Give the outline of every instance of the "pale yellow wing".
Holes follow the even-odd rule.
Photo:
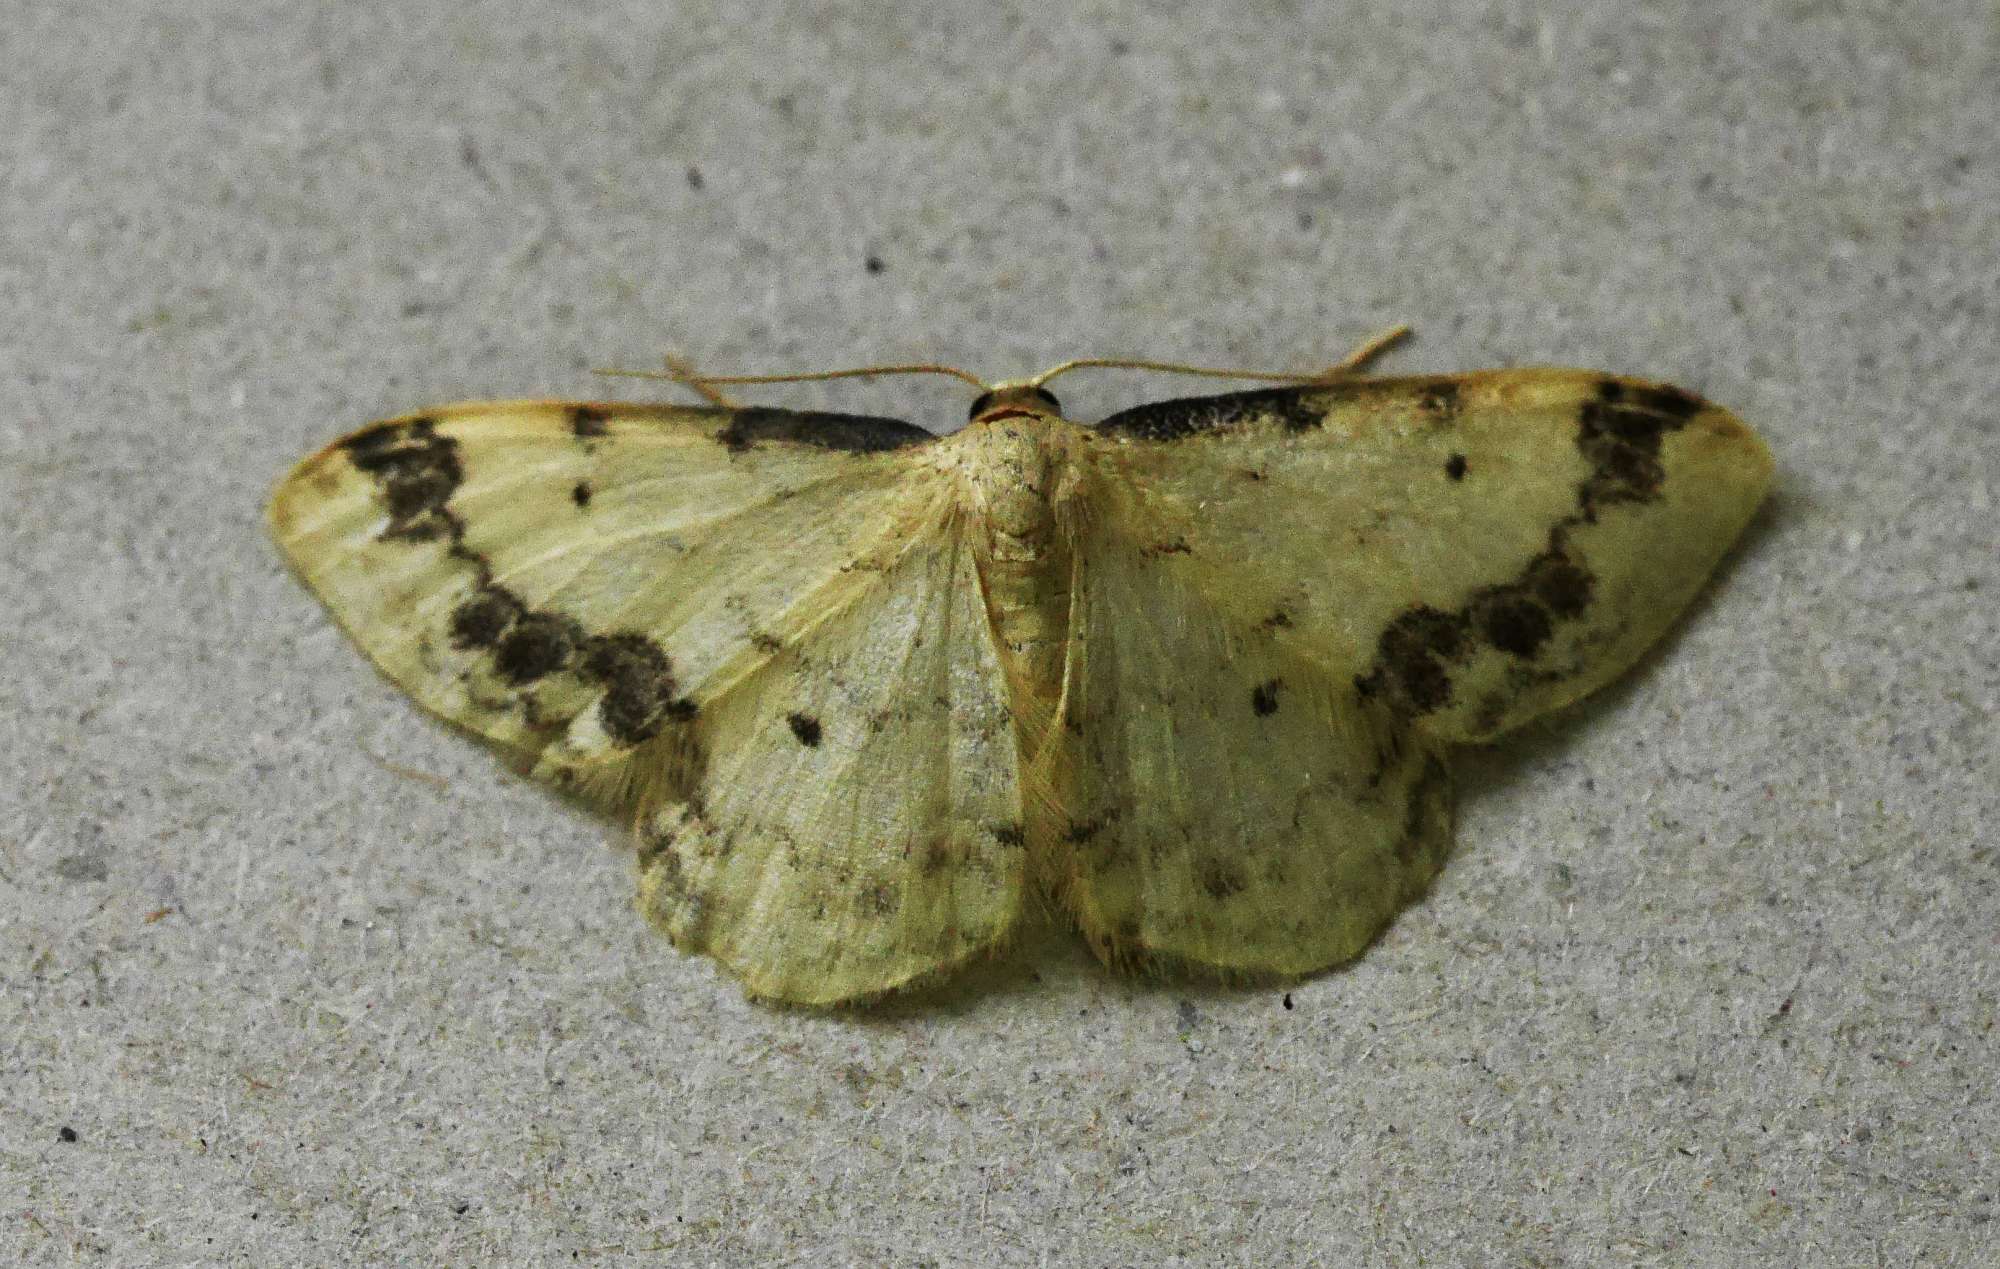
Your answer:
[[[1570,370],[1515,370],[1437,377],[1350,381],[1163,403],[1115,414],[1099,427],[1113,441],[1103,461],[1110,478],[1143,488],[1154,523],[1127,527],[1156,546],[1172,547],[1164,568],[1238,619],[1271,627],[1278,642],[1354,683],[1426,734],[1451,741],[1480,741],[1590,692],[1621,672],[1678,614],[1763,500],[1772,465],[1766,446],[1734,415],[1668,385]]]
[[[1521,371],[1252,392],[1142,407],[1104,421],[1072,519],[1079,556],[1063,726],[1035,770],[1048,772],[1067,817],[1067,903],[1107,959],[1167,957],[1232,972],[1300,972],[1349,958],[1433,875],[1448,845],[1450,812],[1443,744],[1485,738],[1594,689],[1622,670],[1668,625],[1747,521],[1769,480],[1769,453],[1735,417],[1665,386],[1571,371]]]
[[[1016,744],[954,484],[926,456],[930,434],[897,421],[840,415],[529,402],[451,407],[373,425],[305,462],[281,484],[270,505],[270,523],[290,562],[379,667],[429,709],[512,752],[538,775],[614,808],[640,811],[643,907],[683,946],[712,953],[762,996],[816,1004],[875,994],[959,962],[1004,938],[1018,911],[1024,870]]]
[[[374,424],[302,462],[278,487],[267,510],[272,531],[291,564],[378,667],[428,709],[511,751],[520,762],[612,809],[684,792],[680,741],[707,702],[870,581],[854,562],[905,536],[936,492],[912,474],[911,449],[933,438],[911,424],[853,416],[604,404],[517,402],[453,406]]]
[[[1078,542],[1082,563],[1074,602],[1067,698],[1051,750],[1035,763],[1066,817],[1045,834],[1059,861],[1060,896],[1101,958],[1114,964],[1168,960],[1234,973],[1304,973],[1356,954],[1393,913],[1428,884],[1449,844],[1451,813],[1449,780],[1435,743],[1412,738],[1381,705],[1276,639],[1272,629],[1187,585],[1166,563],[1175,556],[1131,526],[1170,527],[1140,488],[1103,488]]]
[[[829,1004],[878,994],[963,962],[1003,941],[1019,913],[1026,864],[1014,727],[970,548],[952,515],[883,564],[878,583],[813,626],[702,713],[699,793],[652,815],[642,831],[642,906],[680,946],[715,956],[759,995],[798,1003]]]

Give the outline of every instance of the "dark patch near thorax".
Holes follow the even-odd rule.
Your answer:
[[[801,745],[809,748],[818,747],[822,737],[822,724],[816,717],[793,711],[786,719],[794,736]]]
[[[1270,420],[1290,431],[1304,431],[1322,426],[1328,413],[1343,403],[1369,401],[1413,403],[1438,425],[1455,422],[1461,409],[1460,381],[1450,375],[1425,378],[1342,378],[1312,383],[1207,396],[1174,399],[1141,405],[1110,415],[1095,426],[1100,430],[1138,440],[1167,441]]]
[[[1095,425],[1098,430],[1143,441],[1168,441],[1272,418],[1289,430],[1300,431],[1319,426],[1341,385],[1329,384],[1304,387],[1285,387],[1199,397],[1181,398],[1146,404],[1112,414]]]
[[[732,451],[744,451],[763,441],[811,445],[819,448],[852,452],[878,452],[906,447],[935,439],[930,432],[904,421],[882,417],[756,407],[736,411],[718,438]]]

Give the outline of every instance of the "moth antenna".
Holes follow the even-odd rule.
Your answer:
[[[938,374],[957,378],[984,391],[991,387],[986,382],[959,368],[933,363],[878,365],[826,371],[753,375],[697,376],[671,368],[666,371],[637,371],[612,368],[594,368],[593,373],[612,376],[661,379],[693,385],[735,385],[817,381],[845,378],[891,375]]]
[[[715,406],[726,409],[742,409],[742,404],[711,387],[708,381],[697,373],[691,363],[676,354],[670,352],[663,355],[664,364],[674,380],[682,384]]]
[[[1325,369],[1307,373],[1270,372],[1193,366],[1188,364],[1124,358],[1086,358],[1064,362],[1023,382],[1030,387],[1039,387],[1056,376],[1081,368],[1116,368],[1149,370],[1208,377],[1244,379],[1285,383],[1316,383],[1354,373],[1412,334],[1408,324],[1400,324],[1372,336],[1339,362]]]
[[[1364,341],[1339,362],[1320,373],[1323,378],[1334,378],[1357,372],[1395,346],[1413,335],[1412,327],[1405,323],[1399,323],[1373,335]]]

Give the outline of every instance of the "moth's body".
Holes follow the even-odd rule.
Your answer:
[[[1019,695],[1013,707],[1018,718],[1045,719],[1058,703],[1068,630],[1071,551],[1064,533],[1063,514],[1079,478],[1072,454],[1081,431],[1048,410],[1008,406],[989,416],[974,418],[965,429],[937,445],[938,461],[953,468],[961,483],[962,508],[976,526],[973,533],[985,603],[1008,678]],[[1026,736],[1023,746],[1032,753],[1040,737]]]
[[[1673,388],[1585,371],[1525,370],[1394,380],[1351,379],[1141,406],[1085,427],[1034,385],[1002,385],[976,403],[969,425],[943,438],[894,420],[773,410],[528,402],[449,407],[374,425],[302,464],[272,499],[272,526],[295,566],[383,670],[430,709],[498,744],[534,774],[638,820],[642,906],[680,945],[712,953],[762,996],[822,1004],[876,995],[1003,946],[1034,891],[1047,893],[1109,963],[1180,963],[1228,974],[1298,974],[1352,957],[1434,875],[1449,843],[1448,745],[1490,737],[1589,692],[1628,665],[1684,605],[1762,498],[1770,456],[1738,419]]]
[[[992,395],[988,408],[975,411],[967,427],[932,446],[937,462],[956,476],[962,513],[968,518],[983,602],[1008,687],[1020,765],[1039,795],[1025,798],[1021,816],[1031,877],[1044,892],[1059,890],[1066,869],[1055,855],[1061,827],[1052,811],[1062,802],[1057,788],[1062,774],[1046,761],[1051,728],[1058,724],[1071,633],[1076,499],[1083,474],[1076,455],[1092,442],[1086,431],[1062,418],[1052,399],[1034,392]]]

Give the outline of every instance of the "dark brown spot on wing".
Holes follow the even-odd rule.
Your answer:
[[[1279,679],[1274,678],[1261,683],[1253,689],[1251,696],[1251,705],[1254,713],[1259,717],[1269,716],[1277,711],[1279,704],[1279,690],[1282,684]]]
[[[608,431],[609,412],[601,407],[580,404],[570,407],[569,418],[572,433],[580,440],[588,440],[605,436]]]
[[[453,646],[461,650],[477,648],[489,650],[497,646],[502,636],[525,612],[524,606],[510,593],[495,587],[484,587],[456,608],[451,617],[451,639]]]
[[[1557,617],[1566,619],[1579,616],[1590,603],[1594,588],[1593,577],[1565,554],[1565,535],[1559,533],[1552,535],[1553,546],[1530,562],[1522,577],[1523,588]]]
[[[818,746],[822,736],[822,725],[817,718],[801,713],[795,712],[788,715],[787,721],[793,734],[800,744],[809,748]]]
[[[584,637],[580,626],[571,619],[547,612],[530,612],[518,619],[500,640],[493,653],[495,671],[504,681],[518,686],[528,684],[566,668]]]
[[[379,536],[383,540],[423,541],[455,537],[461,531],[447,505],[464,477],[455,439],[438,434],[434,419],[418,418],[404,421],[378,424],[345,441],[343,447],[354,466],[379,482],[382,501],[389,514],[389,523]]]
[[[1607,376],[1598,387],[1598,398],[1607,403],[1624,405],[1634,409],[1663,416],[1674,421],[1675,426],[1686,423],[1706,406],[1700,397],[1672,385],[1629,384]]]
[[[1224,900],[1244,890],[1247,884],[1239,870],[1224,861],[1212,858],[1203,862],[1199,870],[1200,883],[1207,894],[1213,899]]]
[[[1466,646],[1463,618],[1421,604],[1401,614],[1379,636],[1377,660],[1370,673],[1357,679],[1357,687],[1365,696],[1381,696],[1402,712],[1418,714],[1434,711],[1449,703],[1453,692],[1447,666],[1459,659]]]
[[[1579,409],[1578,447],[1594,468],[1578,492],[1579,518],[1593,523],[1602,509],[1619,503],[1651,501],[1657,497],[1666,474],[1660,456],[1663,434],[1678,430],[1703,407],[1700,399],[1674,388],[1628,385],[1608,378],[1601,383],[1594,399],[1585,402]]]
[[[1465,455],[1458,453],[1454,453],[1446,460],[1445,471],[1449,479],[1455,482],[1464,480],[1467,470],[1467,461]]]
[[[578,508],[587,508],[593,496],[593,490],[588,481],[579,481],[572,489],[571,494],[572,500]]]
[[[1473,628],[1486,642],[1511,655],[1525,659],[1534,657],[1552,633],[1552,621],[1547,611],[1513,587],[1504,587],[1478,598],[1468,608]]]
[[[581,673],[604,687],[605,694],[599,705],[599,720],[607,736],[624,745],[636,745],[656,735],[667,721],[686,721],[697,712],[693,702],[675,697],[676,683],[666,653],[644,635],[627,632],[591,638],[581,660]]]
[[[1460,385],[1455,378],[1441,377],[1421,382],[1417,390],[1417,402],[1421,409],[1441,422],[1448,422],[1458,414],[1460,403]]]

